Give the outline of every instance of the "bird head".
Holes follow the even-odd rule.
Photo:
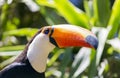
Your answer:
[[[98,43],[98,41],[96,37],[93,33],[88,30],[81,27],[76,26],[72,25],[55,25],[53,26],[48,26],[43,28],[41,32],[42,33],[48,36],[49,38],[50,43],[51,43],[57,47],[61,48],[72,47],[70,46],[82,47],[86,47],[93,48],[97,49]]]
[[[48,26],[44,27],[34,36],[30,42],[30,44],[28,48],[27,55],[28,58],[33,68],[38,72],[44,72],[46,68],[46,62],[48,55],[55,47],[55,46],[60,48],[64,48],[73,46],[80,47],[86,47],[93,48],[97,49],[98,43],[98,41],[95,35],[91,32],[90,31],[80,27],[72,25],[55,25],[53,26]]]

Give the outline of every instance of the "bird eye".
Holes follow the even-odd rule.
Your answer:
[[[50,30],[47,28],[44,30],[44,34],[48,34]]]

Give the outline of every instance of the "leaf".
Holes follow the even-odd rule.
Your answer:
[[[46,6],[54,8],[55,6],[54,5],[54,1],[52,0],[35,0],[36,3],[43,6]]]
[[[97,66],[98,65],[102,56],[103,51],[105,47],[105,45],[109,31],[109,29],[105,29],[104,28],[100,29],[100,32],[98,34],[99,45],[98,46],[97,53],[96,58],[97,56],[96,61]],[[102,37],[102,38],[101,39],[101,37]]]
[[[2,68],[7,65],[9,64],[14,60],[16,60],[14,59],[18,56],[14,56],[0,63],[0,68]]]
[[[21,29],[13,30],[4,32],[4,36],[6,37],[7,36],[14,36],[12,35],[17,36],[25,36],[30,37],[34,35],[38,30],[39,29],[31,28],[23,28]]]
[[[84,6],[86,14],[89,18],[89,21],[91,17],[92,19],[93,15],[93,1],[84,0]]]
[[[3,51],[12,51],[23,50],[25,46],[26,45],[18,45],[16,46],[10,46],[0,47],[0,52]]]
[[[116,38],[109,40],[106,42],[111,45],[114,49],[115,50],[119,52],[120,52],[120,39]]]
[[[89,22],[88,23],[88,18],[84,12],[76,7],[71,3],[67,0],[36,0],[36,2],[40,5],[44,6],[48,6],[56,9],[60,15],[61,14],[69,23],[76,25],[82,26],[82,27],[90,29]]]
[[[97,26],[101,26],[104,27],[102,26],[106,27],[110,16],[110,5],[109,0],[93,0],[93,4],[94,14],[95,25]]]
[[[97,66],[99,65],[104,49],[105,45],[109,31],[109,28],[105,28],[107,29],[103,28],[95,27],[91,30],[94,32],[98,33],[98,40],[99,44],[97,50],[95,51],[96,50],[92,50],[91,54],[92,52],[91,63],[89,69],[88,77],[90,78],[94,78],[97,73]],[[102,37],[102,38],[101,39],[101,37]]]
[[[5,31],[5,29],[7,24],[9,12],[8,8],[9,10],[9,5],[6,3],[5,2],[1,9],[0,20],[0,40],[2,36],[4,31]]]
[[[44,6],[40,6],[41,10],[40,8],[40,13],[42,13],[42,14],[49,25],[53,25],[57,24],[66,23],[65,19],[58,15],[54,9],[52,8],[47,8]],[[57,19],[57,20],[56,21],[56,19]]]
[[[55,53],[52,58],[51,58],[47,64],[48,67],[49,65],[49,67],[56,61],[60,54],[64,52],[64,51],[65,50],[61,49],[56,52]]]
[[[75,58],[72,64],[72,69],[70,73],[69,78],[75,78],[79,76],[88,66],[90,62],[90,57],[91,49],[89,48],[84,48],[86,47],[82,48],[81,48],[75,57]]]
[[[111,30],[110,30],[108,38],[109,38],[109,39],[114,37],[115,34],[118,30],[120,23],[120,11],[119,7],[120,3],[120,0],[115,0],[114,4],[112,8],[111,16],[109,21],[108,26]]]
[[[81,26],[85,28],[91,28],[89,26],[88,19],[85,13],[81,10],[77,8],[73,5],[72,6],[72,2],[71,4],[68,0],[54,0],[55,3],[55,7],[58,11],[68,22],[72,24]]]
[[[61,74],[61,72],[56,69],[52,68],[51,70],[47,71],[46,70],[45,77],[48,78],[52,75],[56,77],[54,78],[60,78]]]
[[[96,61],[97,63],[96,58],[97,60],[96,54],[97,54],[94,49],[93,51],[92,49],[91,54],[91,61],[90,65],[88,69],[88,78],[94,78],[97,73],[97,68]]]
[[[109,65],[107,59],[104,59],[100,64],[99,68],[98,69],[98,75],[99,77],[103,77],[103,75],[104,71],[108,71],[109,67]]]
[[[8,51],[6,52],[0,52],[0,57],[3,56],[1,57],[6,56],[13,56],[18,55],[23,51]]]
[[[61,78],[64,78],[65,76],[65,71],[69,63],[70,63],[72,51],[72,48],[69,48],[65,49],[65,52],[61,63],[59,69],[60,70],[62,74],[61,73]]]

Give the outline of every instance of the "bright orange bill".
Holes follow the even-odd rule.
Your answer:
[[[82,29],[84,28],[74,27],[75,26],[71,27],[67,26],[68,27],[63,27],[57,26],[59,27],[54,27],[54,34],[53,32],[52,36],[56,42],[59,47],[61,48],[73,46],[81,46],[88,47],[92,47],[87,41],[86,43],[85,37],[90,33],[91,34],[88,30]]]

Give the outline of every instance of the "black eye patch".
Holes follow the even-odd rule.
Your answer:
[[[48,28],[44,30],[44,34],[48,34],[50,30]]]

